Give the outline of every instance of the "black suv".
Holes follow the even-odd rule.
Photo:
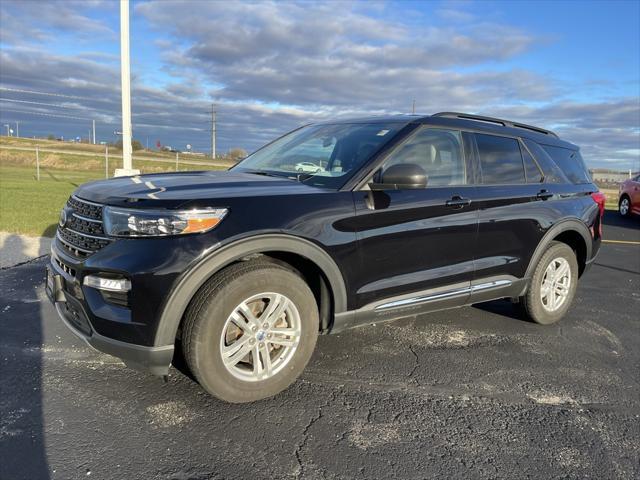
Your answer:
[[[319,333],[332,333],[363,324],[503,298],[518,301],[531,319],[543,325],[558,321],[569,309],[580,277],[593,261],[600,245],[604,199],[590,179],[577,147],[540,128],[494,118],[455,113],[441,113],[430,116],[400,116],[337,121],[303,126],[266,145],[229,170],[143,175],[87,183],[76,190],[62,211],[47,276],[47,292],[68,327],[95,348],[123,359],[126,364],[165,376],[178,353],[201,385],[215,396],[230,402],[251,401],[276,394],[294,381],[310,359]]]

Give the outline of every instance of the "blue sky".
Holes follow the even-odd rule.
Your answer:
[[[182,2],[143,0],[131,2],[132,88],[134,135],[145,144],[146,138],[183,149],[187,143],[205,152],[209,144],[207,111],[215,100],[219,113],[219,147],[224,150],[235,147],[251,150],[275,136],[308,121],[344,116],[409,112],[414,97],[419,113],[452,110],[502,116],[555,129],[564,137],[581,146],[589,166],[640,169],[640,1],[576,2],[487,2],[448,1],[418,2]],[[87,136],[89,119],[96,118],[99,139],[111,141],[119,122],[119,3],[101,0],[48,2],[3,0],[0,4],[0,121],[21,121],[21,135]]]

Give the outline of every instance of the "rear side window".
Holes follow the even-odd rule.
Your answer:
[[[556,164],[558,165],[570,182],[577,184],[590,183],[591,179],[579,151],[567,149],[565,148],[541,144],[541,146]]]
[[[516,139],[492,135],[480,134],[475,134],[476,142],[478,150],[483,184],[521,184],[525,183],[525,176],[519,143]]]
[[[531,155],[525,147],[521,145],[521,151],[524,163],[525,170],[526,174],[526,179],[527,183],[540,183],[544,180],[544,176],[541,171],[537,164]]]
[[[560,184],[569,182],[568,180],[562,171],[554,162],[544,149],[536,142],[527,138],[523,138],[522,140],[535,159],[544,174],[544,183]]]

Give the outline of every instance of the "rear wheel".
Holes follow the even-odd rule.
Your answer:
[[[537,323],[547,325],[557,322],[565,315],[571,304],[576,292],[578,277],[578,266],[575,254],[569,246],[560,242],[552,242],[536,266],[527,292],[520,300],[528,317]]]
[[[622,196],[619,202],[619,212],[621,216],[625,217],[630,215],[631,207],[631,203],[629,197],[628,198],[625,194],[624,196]]]
[[[318,311],[313,294],[302,278],[294,272],[279,265],[263,261],[251,261],[233,265],[210,279],[195,296],[186,312],[182,341],[186,361],[197,380],[208,392],[225,401],[236,403],[253,401],[274,395],[288,387],[301,373],[313,353],[319,328]]]

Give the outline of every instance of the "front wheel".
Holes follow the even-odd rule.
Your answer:
[[[578,277],[578,266],[575,254],[569,246],[563,243],[553,241],[536,266],[527,293],[520,299],[528,317],[536,323],[547,325],[555,323],[563,317],[569,309],[576,292]]]
[[[313,353],[319,329],[319,316],[314,296],[304,280],[294,272],[277,264],[258,260],[233,265],[213,277],[201,288],[192,301],[186,313],[182,336],[182,344],[188,366],[203,388],[220,399],[234,403],[250,402],[274,395],[285,389],[300,375]]]
[[[631,208],[631,204],[629,198],[626,196],[624,196],[620,199],[619,204],[619,212],[621,216],[625,217],[629,216]]]

